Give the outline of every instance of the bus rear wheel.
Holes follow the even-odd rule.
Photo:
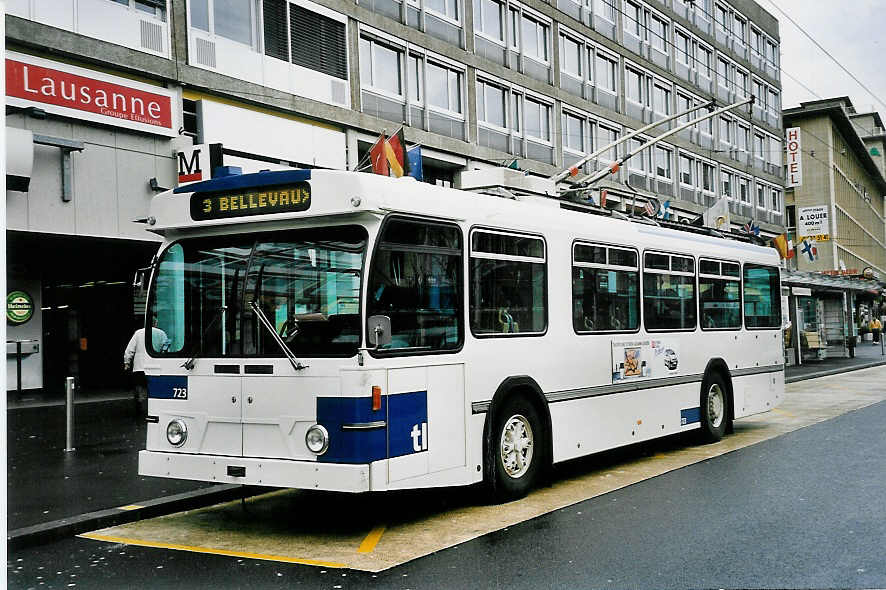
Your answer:
[[[492,485],[493,499],[500,502],[513,500],[525,496],[535,485],[540,472],[543,454],[543,434],[542,424],[535,407],[521,395],[510,398],[495,414],[496,418],[492,434],[493,454]]]
[[[728,408],[729,398],[723,378],[717,373],[709,373],[702,382],[700,402],[700,413],[701,429],[700,438],[703,443],[712,443],[721,440],[726,432],[729,420],[729,413]]]

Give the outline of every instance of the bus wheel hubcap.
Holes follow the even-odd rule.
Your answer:
[[[708,420],[711,426],[715,428],[719,427],[723,420],[724,412],[724,397],[721,387],[717,384],[712,384],[708,393],[707,407],[708,413]]]
[[[500,455],[502,464],[507,475],[512,478],[518,478],[524,475],[529,469],[533,454],[533,432],[528,420],[523,415],[514,415],[507,420],[502,430],[500,442]]]

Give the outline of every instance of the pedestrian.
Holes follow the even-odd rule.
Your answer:
[[[144,370],[146,353],[145,338],[145,328],[140,328],[135,331],[126,347],[123,358],[125,371],[132,371],[134,392],[133,393],[136,412],[136,416],[147,413],[147,383]],[[157,327],[157,319],[154,315],[151,322],[152,346],[154,351],[163,351],[168,347],[169,341],[165,332]]]
[[[876,345],[880,343],[880,339],[882,327],[880,320],[875,315],[871,321],[869,326],[871,331],[873,335],[873,340],[872,344]]]

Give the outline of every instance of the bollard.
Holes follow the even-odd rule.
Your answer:
[[[65,403],[66,407],[66,441],[65,452],[70,452],[75,450],[73,446],[74,406],[74,397],[75,381],[74,377],[67,377],[65,385],[66,395]]]

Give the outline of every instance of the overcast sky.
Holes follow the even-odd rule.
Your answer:
[[[886,120],[886,108],[854,81],[820,50],[774,7],[773,3],[787,13],[877,96],[881,102],[886,102],[886,0],[757,0],[760,5],[778,19],[781,40],[783,101],[783,108],[797,106],[800,102],[818,99],[790,77],[792,76],[823,98],[849,96],[858,112],[877,111]]]

